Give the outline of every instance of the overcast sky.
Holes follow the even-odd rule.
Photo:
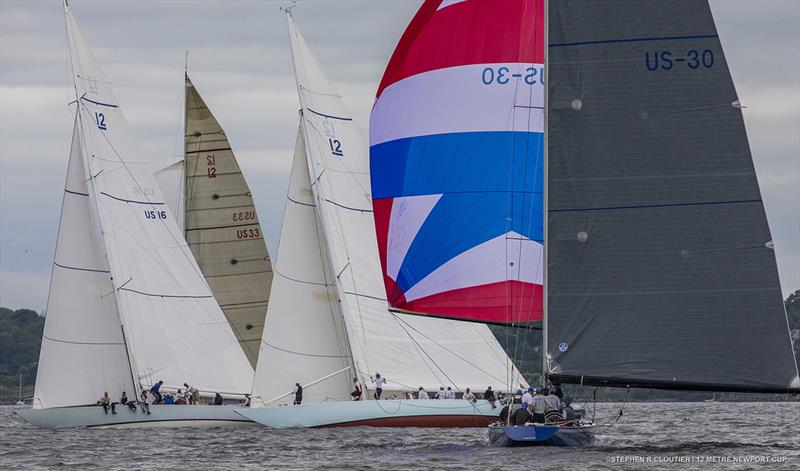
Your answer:
[[[298,106],[284,15],[278,9],[289,2],[247,1],[123,1],[71,0],[72,9],[102,68],[114,85],[118,100],[147,158],[158,164],[173,161],[182,147],[177,135],[182,114],[184,52],[189,48],[189,71],[194,83],[224,127],[253,192],[271,254],[276,248],[296,129]],[[45,307],[67,162],[74,110],[66,104],[73,100],[62,9],[58,0],[0,1],[0,306],[29,307],[40,311]],[[745,113],[751,146],[773,235],[784,294],[800,289],[800,0],[711,0],[712,9]],[[370,1],[300,0],[294,14],[298,25],[358,122],[366,142],[369,112],[380,77],[396,42],[421,2],[416,0]]]

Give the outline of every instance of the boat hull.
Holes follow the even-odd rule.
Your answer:
[[[361,426],[386,427],[483,427],[498,420],[499,408],[493,408],[488,401],[478,401],[474,403],[463,400],[369,400],[367,401],[334,402],[292,406],[281,406],[241,409],[235,410],[239,414],[263,425],[276,429]]]
[[[595,425],[587,425],[564,427],[565,426],[542,425],[506,426],[499,424],[491,424],[488,429],[490,445],[498,447],[545,446],[588,446],[594,444],[595,430]]]
[[[251,421],[235,412],[238,406],[221,406],[199,405],[192,406],[178,405],[151,405],[149,415],[138,409],[134,411],[125,406],[116,407],[117,414],[105,413],[101,406],[83,406],[58,408],[18,410],[14,412],[24,420],[38,427],[47,428],[74,428],[79,427],[102,428],[186,427],[208,427],[253,425]]]

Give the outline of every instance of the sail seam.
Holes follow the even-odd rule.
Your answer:
[[[235,225],[237,224],[230,225],[216,226],[205,227],[187,228],[185,232],[201,230],[225,229],[229,228],[244,227],[259,225],[258,221],[253,223]],[[192,244],[195,245],[197,244]]]
[[[564,47],[588,45],[607,44],[629,43],[634,42],[662,41],[679,40],[702,39],[712,39],[720,37],[716,34],[710,34],[708,35],[697,35],[675,36],[652,37],[630,38],[618,39],[598,40],[582,41],[567,43],[562,43],[550,44],[548,48]]]
[[[550,213],[563,212],[598,211],[634,209],[661,208],[677,207],[698,206],[718,205],[739,204],[744,204],[761,203],[762,199],[751,199],[749,200],[713,201],[709,202],[679,203],[663,204],[637,205],[584,208],[566,208],[549,210]]]

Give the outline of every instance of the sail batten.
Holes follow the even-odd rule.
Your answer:
[[[707,2],[682,0],[665,3],[653,0],[596,2],[583,0],[549,2],[547,197],[547,369],[551,379],[588,385],[697,390],[772,392],[800,392],[800,380],[791,346],[770,233],[737,96]]]

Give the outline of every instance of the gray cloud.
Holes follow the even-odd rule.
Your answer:
[[[184,51],[190,49],[190,75],[228,134],[255,195],[271,251],[275,251],[297,124],[298,104],[284,16],[278,8],[287,2],[239,1],[125,1],[109,2],[72,0],[73,11],[104,70],[114,84],[118,98],[146,156],[157,165],[165,165],[181,147],[175,136],[180,124]],[[0,1],[0,305],[43,309],[46,300],[72,125],[71,88],[63,18],[59,1]],[[783,287],[786,294],[800,286],[800,1],[711,0],[712,7],[745,112],[754,158],[774,237]],[[369,113],[380,76],[395,45],[420,1],[322,1],[301,0],[294,13],[299,27],[348,104],[366,139]]]

